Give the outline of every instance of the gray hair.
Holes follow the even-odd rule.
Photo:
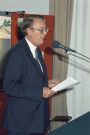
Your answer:
[[[45,20],[43,16],[39,15],[28,15],[30,16],[26,16],[23,20],[22,27],[23,34],[24,36],[28,34],[27,33],[26,29],[31,27],[33,24],[34,19],[42,19],[45,23]]]

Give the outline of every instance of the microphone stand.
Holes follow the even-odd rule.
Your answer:
[[[70,51],[78,54],[90,60],[90,58],[74,50],[67,47],[68,48],[64,48],[64,49],[66,53],[70,52]]]

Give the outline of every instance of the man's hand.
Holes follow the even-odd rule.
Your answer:
[[[50,88],[44,87],[43,88],[43,97],[46,98],[47,98],[54,95],[56,93],[58,93],[56,91],[52,90],[48,89]]]
[[[50,88],[52,88],[61,82],[57,79],[52,79],[54,80],[49,80],[48,83],[48,87]]]

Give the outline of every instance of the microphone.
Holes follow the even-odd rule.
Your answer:
[[[90,58],[74,50],[70,48],[63,45],[61,45],[61,43],[55,40],[55,41],[52,42],[52,46],[55,48],[60,48],[64,49],[66,53],[71,51],[72,52],[76,53],[90,60]]]
[[[69,51],[77,53],[76,52],[76,51],[67,47],[63,45],[61,45],[61,43],[55,40],[55,41],[52,42],[52,46],[55,48],[61,48],[65,50],[67,53]]]

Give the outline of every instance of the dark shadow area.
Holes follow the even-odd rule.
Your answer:
[[[20,27],[18,27],[18,40],[22,40],[20,39],[24,38],[23,31],[22,33],[22,28]]]
[[[46,47],[44,51],[45,51],[45,53],[50,55],[53,54],[53,48],[49,47]]]
[[[4,78],[0,79],[0,91],[2,91],[3,87],[3,79]]]
[[[1,60],[1,67],[2,75],[0,79],[0,91],[3,91],[3,78],[5,67],[6,60],[7,56],[7,53],[5,53]]]

